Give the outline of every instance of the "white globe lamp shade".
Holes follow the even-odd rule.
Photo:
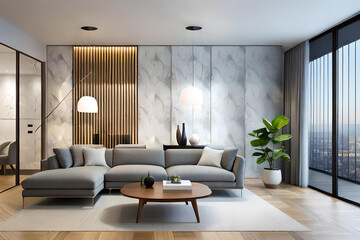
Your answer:
[[[198,105],[202,105],[203,103],[203,94],[201,90],[195,87],[190,86],[183,89],[180,95],[180,102],[181,104]]]
[[[90,96],[84,96],[80,98],[77,104],[77,110],[78,112],[89,113],[97,113],[98,111],[98,106],[97,102],[95,98]]]

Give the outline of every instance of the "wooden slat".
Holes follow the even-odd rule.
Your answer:
[[[100,133],[99,142],[108,148],[111,148],[120,143],[119,141],[124,139],[123,135],[130,135],[130,143],[134,144],[138,142],[137,131],[138,126],[137,79],[137,47],[73,47],[73,62],[74,82],[76,87],[73,93],[73,144],[92,144],[93,133]],[[92,96],[96,98],[98,102],[98,113],[77,113],[77,102],[83,96]],[[83,79],[88,73],[92,74],[88,77]]]

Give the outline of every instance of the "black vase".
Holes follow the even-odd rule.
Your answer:
[[[181,138],[182,138],[180,130],[179,125],[177,125],[176,135],[176,139],[179,146],[181,146]]]
[[[181,142],[180,146],[186,146],[187,144],[187,139],[185,129],[185,123],[182,123],[182,133]]]
[[[148,172],[148,176],[146,177],[145,177],[144,181],[144,185],[149,188],[150,187],[152,187],[153,186],[155,181],[153,177],[151,175],[150,177],[150,172]]]

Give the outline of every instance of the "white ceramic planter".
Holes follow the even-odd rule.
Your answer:
[[[281,183],[282,179],[281,169],[268,169],[264,168],[262,174],[262,179],[265,186],[265,187],[270,188],[277,188],[277,186]]]

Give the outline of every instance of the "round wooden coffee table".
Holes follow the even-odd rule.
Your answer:
[[[207,185],[192,182],[192,191],[183,191],[181,190],[177,191],[171,190],[163,191],[162,182],[155,182],[152,188],[147,188],[144,186],[140,186],[140,183],[133,183],[126,185],[121,189],[121,193],[125,196],[133,198],[139,199],[138,209],[136,223],[138,223],[140,219],[143,207],[147,202],[185,202],[188,206],[188,201],[191,202],[198,222],[200,222],[199,214],[196,199],[202,198],[210,196],[212,192]]]

